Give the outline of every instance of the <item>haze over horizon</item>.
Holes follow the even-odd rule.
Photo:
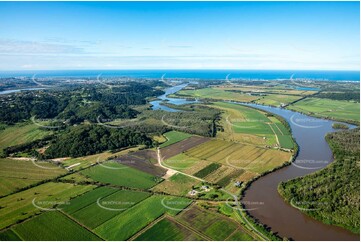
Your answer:
[[[216,69],[269,70],[359,70],[360,60],[360,9],[359,2],[0,2],[0,51],[1,71],[12,70],[77,70],[176,69]]]

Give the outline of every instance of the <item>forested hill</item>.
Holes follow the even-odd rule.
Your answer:
[[[279,185],[279,191],[284,198],[289,202],[302,201],[298,206],[304,209],[313,209],[311,210],[300,210],[325,223],[340,226],[350,230],[355,233],[360,233],[360,190],[360,131],[358,127],[357,129],[342,131],[328,134],[326,138],[331,148],[335,158],[335,161],[322,170],[304,177],[294,179]]]

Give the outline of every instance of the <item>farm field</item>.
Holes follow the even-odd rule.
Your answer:
[[[181,223],[191,227],[198,231],[199,231],[209,237],[213,240],[225,240],[234,232],[239,229],[239,225],[234,221],[228,218],[218,214],[203,209],[193,204],[189,210],[182,212],[178,217],[177,215],[176,220],[180,221]]]
[[[128,209],[122,213],[116,216],[99,226],[94,231],[102,237],[108,240],[125,240],[129,238],[133,235],[138,231],[146,226],[154,220],[162,215],[167,212],[172,215],[175,215],[190,204],[190,200],[185,198],[153,195],[145,200]]]
[[[258,97],[252,96],[245,94],[238,93],[225,90],[221,88],[203,88],[205,89],[187,90],[182,90],[176,93],[176,95],[183,96],[188,96],[196,98],[206,98],[220,100],[230,100],[242,102],[250,102],[254,100],[258,99]]]
[[[287,107],[288,109],[296,111],[305,113],[311,115],[322,117],[329,118],[336,120],[345,121],[351,121],[359,123],[360,111],[360,104],[355,102],[335,100],[319,98],[306,98]]]
[[[217,137],[233,141],[239,141],[244,143],[261,145],[274,146],[280,145],[282,148],[293,149],[293,141],[290,133],[286,127],[276,118],[268,115],[264,112],[251,108],[237,104],[218,102],[211,106],[227,111],[222,117],[222,124],[225,130],[217,134]]]
[[[111,157],[114,157],[128,154],[130,152],[138,151],[139,147],[132,147],[134,148],[125,149],[121,151],[114,153],[109,152],[105,152],[98,154],[81,157],[75,158],[68,158],[61,160],[61,163],[66,167],[72,166],[71,169],[75,171],[81,169],[88,167],[97,163],[97,162],[101,162]]]
[[[177,131],[169,131],[171,132],[164,133],[163,136],[165,136],[167,140],[167,141],[163,143],[158,147],[162,148],[178,142],[188,138],[192,136],[192,135],[185,133]]]
[[[88,186],[62,183],[57,183],[49,182],[24,191],[19,192],[5,197],[0,200],[0,230],[19,221],[23,220],[32,216],[40,212],[41,208],[51,208],[57,205],[65,203],[72,198],[84,193],[94,188],[94,186],[86,185]]]
[[[91,241],[100,240],[100,238],[80,225],[70,219],[60,212],[55,211],[44,213],[30,220],[20,224],[16,225],[12,230],[23,240],[29,241],[42,240],[82,240],[84,241],[89,240]]]
[[[29,160],[2,159],[1,159],[0,157],[0,197],[10,193],[33,184],[35,184],[43,180],[54,178],[67,172],[66,170],[56,166],[48,162],[33,162]]]
[[[201,182],[195,179],[184,175],[180,173],[176,173],[168,179],[162,182],[155,186],[152,190],[156,192],[164,192],[171,195],[177,195],[182,196],[187,195],[188,192],[191,191],[192,187],[193,186]]]
[[[163,160],[169,159],[169,158],[179,154],[193,147],[208,141],[210,139],[209,138],[197,136],[193,136],[185,140],[178,142],[174,144],[161,149],[160,149]]]
[[[263,96],[254,102],[265,105],[274,106],[279,106],[282,104],[287,104],[303,98],[303,96],[291,95],[272,94],[268,94],[265,96]]]
[[[180,224],[175,222],[168,218],[164,218],[158,222],[139,236],[134,240],[139,241],[174,241],[178,240],[182,241],[194,241],[205,240],[205,239],[194,233]]]
[[[85,170],[81,171],[82,174],[94,180],[105,184],[109,184],[127,187],[146,189],[152,187],[160,181],[160,178],[156,177],[144,172],[135,169],[118,163],[113,162],[109,162],[90,167]]]
[[[183,170],[193,166],[195,163],[199,162],[199,159],[192,157],[188,156],[184,153],[182,153],[168,159],[164,161],[163,162],[164,165],[170,168],[182,171]]]
[[[42,130],[36,125],[31,123],[31,124],[27,123],[24,123],[15,125],[11,126],[8,126],[3,130],[0,131],[0,153],[2,153],[2,150],[7,147],[21,144],[43,138],[47,135],[51,134],[52,132],[53,131],[48,131]]]
[[[84,206],[78,210],[71,213],[69,213],[71,217],[88,227],[88,228],[93,229],[129,208],[150,196],[150,193],[134,191],[112,189],[108,188],[108,189],[113,190],[112,193],[103,195],[99,194],[97,198],[89,200],[85,197],[79,197],[81,201],[77,200],[80,204],[84,203],[85,198],[88,204],[91,200],[91,203]],[[69,203],[74,203],[72,199]]]

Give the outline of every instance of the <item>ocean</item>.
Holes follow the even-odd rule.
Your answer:
[[[292,77],[294,79],[307,79],[333,81],[360,81],[360,71],[340,71],[292,70],[62,70],[60,71],[0,71],[0,77],[25,77],[23,76],[31,77],[36,74],[36,77],[95,77],[101,74],[102,77],[119,77],[142,78],[162,78],[162,75],[165,79],[178,78],[191,78],[203,80],[210,79],[235,79],[262,79],[266,80],[289,79]]]

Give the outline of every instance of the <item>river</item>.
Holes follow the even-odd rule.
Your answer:
[[[249,106],[255,107],[281,116],[288,121],[291,127],[293,136],[299,146],[299,153],[296,160],[293,164],[266,175],[253,182],[247,190],[242,200],[251,215],[267,226],[271,227],[272,231],[276,232],[282,237],[286,237],[295,240],[359,240],[359,236],[339,227],[324,224],[306,215],[296,208],[286,203],[277,191],[278,184],[283,181],[306,175],[314,172],[323,168],[333,161],[333,156],[330,148],[325,139],[327,133],[336,131],[332,127],[333,121],[315,118],[289,110],[274,107],[252,104],[246,104]],[[159,97],[161,100],[168,99],[169,103],[178,104],[184,104],[186,100],[173,98],[166,98],[166,96],[183,88],[184,87],[178,86],[167,89],[166,94]],[[167,111],[168,107],[161,105],[160,101],[153,107]]]

